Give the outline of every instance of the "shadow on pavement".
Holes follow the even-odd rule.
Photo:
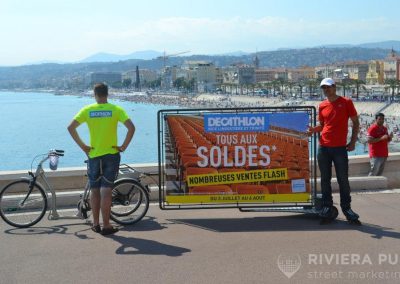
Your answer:
[[[120,231],[150,231],[161,230],[167,228],[167,227],[162,224],[158,222],[157,222],[155,217],[146,216],[141,220],[139,222],[132,225],[128,225],[120,227],[119,226]]]
[[[364,222],[362,226],[351,225],[345,220],[338,219],[327,225],[320,225],[317,217],[304,214],[297,214],[295,215],[284,216],[241,218],[232,218],[188,219],[169,219],[166,220],[178,224],[183,224],[215,232],[220,232],[224,233],[231,232],[254,232],[277,231],[322,231],[345,230],[355,230],[369,234],[374,238],[390,237],[391,238],[400,239],[400,232],[393,231],[393,228],[389,228]]]
[[[3,231],[8,234],[21,235],[40,235],[45,234],[49,235],[54,234],[73,235],[80,239],[94,239],[83,232],[90,231],[91,233],[90,225],[79,223],[73,223],[69,224],[58,225],[49,227],[37,227],[35,226],[27,228],[14,228]],[[78,226],[82,226],[82,225],[86,227],[84,229],[72,232],[68,232],[69,228]]]
[[[73,235],[81,239],[95,239],[89,236],[93,234],[91,230],[91,223],[87,221],[86,223],[74,223],[58,225],[53,226],[49,227],[43,227],[35,226],[27,228],[13,228],[3,231],[7,234],[20,235],[40,235],[44,234],[49,235],[54,234]],[[150,217],[148,216],[143,219],[137,223],[133,225],[129,225],[120,227],[120,231],[149,231],[160,230],[166,228],[168,228],[157,222],[155,217]],[[84,228],[80,230],[76,230],[79,226],[83,226]],[[68,219],[67,217],[62,219]],[[86,234],[88,231],[89,235]]]
[[[174,257],[181,256],[185,253],[189,252],[192,250],[176,246],[164,244],[157,241],[131,237],[125,237],[117,235],[112,235],[107,237],[120,243],[122,245],[116,250],[116,254],[131,255],[137,254],[152,255],[162,255]]]

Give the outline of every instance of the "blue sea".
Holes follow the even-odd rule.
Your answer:
[[[85,155],[70,137],[67,127],[77,112],[84,106],[95,102],[93,98],[73,96],[57,96],[53,94],[42,93],[0,92],[1,135],[0,142],[0,171],[9,170],[19,170],[30,169],[32,160],[36,155],[45,153],[50,149],[65,149],[65,156],[60,158],[58,167],[73,167],[84,166]],[[121,157],[121,163],[149,163],[158,161],[157,138],[157,110],[175,108],[170,106],[144,104],[131,102],[110,100],[110,102],[120,105],[125,109],[135,125],[136,132],[130,145]],[[87,125],[83,124],[77,129],[84,141],[88,143],[89,139]],[[126,135],[126,129],[121,123],[118,129],[120,145]]]
[[[67,96],[58,96],[49,93],[19,92],[0,92],[0,112],[1,116],[0,125],[1,136],[0,141],[0,171],[13,170],[23,170],[30,169],[32,160],[36,155],[45,154],[50,149],[65,149],[65,156],[60,158],[58,167],[75,167],[84,166],[85,155],[70,137],[67,127],[77,112],[85,105],[94,103],[94,99],[89,97]],[[152,163],[158,161],[157,129],[157,111],[161,109],[171,109],[176,107],[110,100],[110,102],[120,105],[125,109],[135,125],[136,131],[133,139],[129,147],[121,156],[121,163]],[[78,128],[78,132],[87,144],[89,140],[87,125],[83,124]],[[125,127],[120,123],[118,131],[121,145],[126,133]],[[365,154],[363,145],[359,144],[354,152],[349,153],[355,155]],[[34,162],[33,167],[37,166]]]

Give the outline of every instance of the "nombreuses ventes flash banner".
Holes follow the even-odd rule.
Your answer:
[[[165,131],[169,144],[165,147],[170,175],[169,180],[173,187],[167,186],[165,201],[170,204],[191,203],[195,204],[232,203],[270,203],[307,202],[310,198],[310,178],[308,138],[305,134],[309,121],[309,115],[305,112],[254,112],[232,113],[216,113],[210,112],[202,115],[186,114],[171,114],[166,117],[168,131]]]

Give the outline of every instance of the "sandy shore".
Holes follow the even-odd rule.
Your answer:
[[[110,91],[110,98],[138,103],[149,104],[155,104],[169,106],[179,106],[185,108],[229,108],[252,107],[273,107],[308,106],[314,106],[317,110],[321,100],[283,99],[275,97],[271,98],[255,96],[226,95],[216,94],[200,94],[193,97],[175,93],[153,93],[149,94],[145,92],[124,92]],[[386,103],[376,102],[354,102],[357,110],[360,115],[360,143],[366,144],[366,138],[367,130],[374,121],[374,114],[384,107]],[[390,132],[394,133],[393,141],[389,145],[390,151],[400,152],[400,116],[386,116],[386,124]],[[87,96],[92,96],[92,91],[79,94],[70,92],[58,93],[61,95]]]

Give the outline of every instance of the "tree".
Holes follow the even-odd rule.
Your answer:
[[[273,82],[268,82],[264,84],[266,85],[265,86],[268,92],[268,93],[270,97],[273,92]]]
[[[122,82],[120,81],[116,81],[112,83],[111,82],[111,87],[116,89],[120,89],[122,86]]]
[[[160,77],[157,79],[152,81],[146,82],[146,86],[154,89],[162,87],[161,86],[161,77]]]
[[[311,94],[311,97],[313,92],[314,94],[317,87],[318,85],[319,87],[320,80],[318,79],[308,79],[307,82],[307,87],[308,85],[310,96]]]
[[[394,100],[395,89],[398,89],[400,85],[400,81],[396,79],[386,79],[385,81],[385,85],[387,85],[391,90],[391,102],[395,101]]]
[[[276,80],[275,80],[271,82],[273,90],[274,97],[275,95],[276,97],[276,91],[279,87],[280,85],[280,81]]]
[[[337,85],[340,85],[342,87],[343,93],[343,97],[346,97],[346,89],[350,86],[351,82],[350,84],[351,81],[347,78],[343,78],[345,79],[342,79],[340,83]]]
[[[184,77],[181,77],[177,78],[177,79],[173,81],[173,87],[178,89],[182,89],[186,87],[185,80],[185,78]]]
[[[191,78],[187,83],[187,88],[186,86],[187,90],[188,90],[193,92],[195,87],[195,84],[196,82],[194,78]]]
[[[173,83],[173,87],[177,88],[178,89],[183,90],[181,89],[188,91],[193,91],[195,87],[195,82],[196,82],[194,78],[187,80],[183,77],[178,77]]]
[[[300,94],[300,98],[302,98],[302,94],[303,88],[306,84],[304,80],[301,80],[297,82],[297,86],[299,87]]]
[[[284,89],[287,84],[287,80],[283,79],[284,78],[279,78],[278,81],[280,86],[280,90],[283,97],[284,91]]]
[[[366,83],[362,80],[356,79],[351,79],[351,84],[355,86],[356,88],[356,98],[358,101],[359,97],[359,91],[360,87],[364,85]]]
[[[133,81],[129,78],[125,79],[123,79],[122,86],[125,88],[129,88],[131,86],[132,82]]]
[[[289,81],[287,82],[287,86],[289,89],[289,96],[290,98],[292,94],[292,90],[295,85],[295,83],[291,81]]]

